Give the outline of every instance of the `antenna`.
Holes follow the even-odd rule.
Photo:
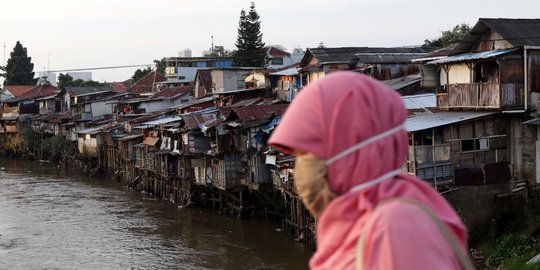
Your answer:
[[[213,55],[214,51],[214,42],[213,41],[214,37],[215,36],[211,35],[211,55]]]
[[[51,70],[50,69],[50,54],[48,51],[47,58],[47,71]]]
[[[6,66],[6,45],[4,40],[3,44],[4,56],[4,66]]]

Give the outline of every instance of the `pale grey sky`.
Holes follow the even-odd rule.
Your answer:
[[[0,42],[6,42],[6,59],[18,39],[26,47],[35,65],[35,71],[41,71],[49,65],[50,70],[140,64],[151,63],[153,59],[159,59],[166,56],[176,56],[181,49],[190,48],[196,56],[210,47],[210,36],[214,34],[214,43],[234,50],[240,9],[249,9],[250,1],[226,0],[52,0],[45,1],[32,0],[2,0],[0,20]],[[320,1],[314,0],[257,0],[256,4],[262,23],[263,41],[267,44],[280,44],[291,50],[295,47],[315,47],[322,40],[327,47],[358,46],[401,46],[422,44],[424,39],[438,36],[441,30],[446,30],[459,23],[474,25],[479,17],[500,18],[531,18],[540,17],[540,1],[534,0],[503,1],[499,0],[460,0],[448,1],[426,0],[381,0],[377,1],[349,0]],[[136,68],[92,72],[94,80],[121,81],[129,78]]]

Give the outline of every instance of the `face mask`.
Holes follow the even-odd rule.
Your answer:
[[[306,208],[315,218],[318,218],[326,207],[336,196],[330,189],[328,185],[325,160],[313,158],[308,158],[299,156],[296,159],[294,170],[294,182],[297,192]]]
[[[384,138],[403,129],[403,124],[367,139],[347,149],[327,160],[319,159],[311,157],[308,158],[300,156],[296,158],[294,182],[299,196],[306,207],[314,217],[318,218],[326,207],[337,196],[329,187],[327,179],[327,166],[373,142]],[[355,192],[375,185],[391,178],[391,177],[401,173],[401,169],[397,169],[381,176],[367,181],[352,188],[349,192]]]

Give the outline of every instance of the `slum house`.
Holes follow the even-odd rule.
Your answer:
[[[189,102],[191,99],[193,88],[189,86],[185,87],[175,87],[165,88],[162,90],[149,97],[138,105],[138,109],[142,110],[146,113],[150,113],[161,110],[165,108],[169,108],[183,104]]]
[[[189,102],[191,99],[190,92],[191,94],[191,87],[182,87],[178,88],[169,88],[155,94],[150,97],[136,97],[119,100],[113,102],[113,107],[115,112],[115,118],[119,121],[129,120],[151,115],[170,108],[176,107]]]
[[[133,83],[133,79],[128,79],[128,80],[121,82],[110,82],[106,83],[107,86],[111,88],[115,91],[119,93],[124,93],[128,90],[130,85]]]
[[[232,56],[217,57],[209,56],[203,57],[166,57],[165,60],[166,66],[165,70],[165,74],[168,80],[178,80],[189,79],[193,80],[195,75],[193,71],[196,71],[200,69],[213,68],[228,68],[232,67],[233,60]]]
[[[355,71],[368,75],[379,80],[389,80],[396,79],[410,75],[420,74],[420,68],[421,64],[411,62],[412,59],[423,57],[434,50],[430,48],[418,47],[398,47],[394,48],[360,48],[351,61],[351,65]]]
[[[247,90],[242,90],[230,91],[213,95],[215,97],[209,97],[199,100],[197,104],[193,103],[176,109],[182,115],[185,122],[185,128],[189,131],[183,133],[184,150],[188,153],[203,153],[210,150],[211,153],[217,153],[219,150],[214,142],[214,149],[207,149],[209,138],[217,138],[213,135],[209,135],[212,131],[215,135],[215,125],[227,118],[231,110],[225,107],[238,104],[237,106],[254,104],[261,101],[266,93],[265,89],[251,89]],[[195,178],[197,179],[196,183],[203,185],[207,184],[206,177],[211,175],[205,173],[208,168],[206,159],[198,159],[191,161],[194,165],[196,173]],[[207,133],[208,138],[206,138],[205,133]],[[199,109],[198,111],[193,109]]]
[[[76,131],[102,124],[99,122],[109,122],[112,118],[113,109],[109,102],[118,98],[117,92],[102,92],[104,93],[89,94],[82,96],[76,104],[71,104],[70,110],[73,121],[65,124],[66,128],[70,129],[72,133]]]
[[[526,179],[533,183],[537,183],[537,176],[540,171],[540,160],[536,158],[539,147],[532,147],[540,144],[534,122],[526,122],[538,108],[537,96],[540,88],[540,38],[529,35],[540,31],[540,19],[479,19],[478,23],[472,28],[471,33],[455,46],[454,50],[446,57],[425,63],[436,67],[439,73],[437,93],[437,108],[451,110],[485,110],[502,112],[501,121],[508,121],[507,133],[498,135],[506,135],[505,143],[510,149],[508,157],[513,179]],[[473,133],[469,139],[479,139],[482,135]],[[506,166],[504,162],[500,166]]]
[[[0,101],[0,103],[4,100],[18,97],[23,94],[36,87],[36,85],[4,85],[3,89],[1,90],[0,91],[1,96]]]
[[[234,107],[232,109],[237,118],[234,122],[227,124],[227,137],[221,139],[228,141],[235,141],[245,155],[242,158],[244,167],[247,168],[247,174],[243,178],[242,184],[252,189],[258,190],[260,185],[271,184],[272,182],[267,164],[276,165],[265,153],[270,150],[266,143],[272,130],[279,122],[281,117],[287,108],[289,104],[255,104],[250,106]],[[230,148],[230,144],[223,144]],[[245,144],[246,149],[242,149]]]
[[[195,84],[194,97],[198,98],[209,94],[222,93],[236,90],[247,89],[245,79],[248,74],[254,70],[260,69],[262,68],[254,68],[244,67],[242,68],[222,68],[204,69],[198,70],[195,80]]]
[[[211,145],[211,134],[205,134],[205,131],[217,124],[218,110],[214,108],[209,108],[201,110],[182,114],[186,129],[182,134],[183,154],[191,157],[191,165],[194,171],[193,175],[194,183],[197,185],[203,185],[212,184],[212,161],[210,157],[206,155],[212,148]]]
[[[99,155],[101,145],[104,145],[104,137],[102,131],[110,128],[113,124],[106,124],[94,127],[80,130],[76,131],[77,137],[77,145],[79,152],[83,157],[90,158],[97,158],[100,154]]]
[[[291,67],[271,73],[269,75],[270,83],[273,93],[280,99],[286,101],[291,102],[301,88],[301,82],[299,72],[299,67],[296,65]]]
[[[307,84],[323,77],[330,72],[340,70],[350,70],[351,66],[350,65],[355,56],[363,47],[341,47],[337,48],[308,48],[305,53],[305,54],[300,63],[301,86],[307,85]]]
[[[180,163],[179,157],[181,144],[179,133],[178,134],[180,123],[182,119],[179,115],[164,116],[142,123],[132,128],[139,130],[143,134],[141,143],[134,145],[130,145],[135,153],[135,168],[139,174],[145,176],[143,182],[139,184],[145,189],[161,197],[177,201],[181,196],[179,187],[181,186],[178,167]]]
[[[159,73],[155,71],[151,71],[140,79],[132,84],[128,87],[127,92],[140,95],[145,97],[153,95],[157,92],[156,83],[158,83],[166,80],[164,76]]]
[[[245,75],[244,81],[245,83],[245,88],[249,89],[258,88],[269,88],[270,86],[270,79],[268,75],[275,70],[263,69],[255,69]]]
[[[77,104],[92,100],[97,100],[96,96],[102,98],[118,93],[112,88],[108,86],[88,87],[73,87],[69,86],[64,89],[60,94],[62,98],[62,102],[61,106],[63,111],[67,111],[73,108]],[[76,114],[80,112],[75,111]]]
[[[264,48],[266,55],[266,59],[268,59],[268,64],[265,66],[270,69],[279,69],[284,68],[290,66],[299,62],[299,60],[292,57],[291,53],[287,52],[286,48],[280,45],[271,45]]]
[[[37,98],[54,96],[59,93],[59,89],[53,86],[46,84],[36,86],[17,97],[5,100],[2,102],[3,110],[2,118],[0,120],[0,129],[7,133],[16,133],[25,127],[30,129],[29,117],[27,116],[38,115],[40,111],[39,102],[36,101]]]
[[[40,115],[31,119],[31,128],[35,133],[61,136],[66,138],[69,134],[69,130],[62,125],[67,123],[72,119],[69,112],[67,111],[56,114]]]

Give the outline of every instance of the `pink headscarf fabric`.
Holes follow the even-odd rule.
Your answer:
[[[318,221],[317,226],[318,249],[310,261],[310,268],[315,269],[351,269],[354,265],[357,242],[361,233],[380,234],[380,228],[386,227],[384,223],[432,222],[420,213],[416,220],[413,215],[404,221],[399,214],[377,219],[376,227],[364,228],[371,212],[378,203],[386,199],[398,197],[411,199],[421,202],[430,208],[447,224],[462,246],[466,248],[466,228],[448,203],[431,187],[421,180],[405,174],[394,176],[389,180],[357,192],[348,192],[351,188],[402,167],[406,159],[408,148],[408,135],[404,129],[368,145],[327,166],[329,186],[339,197],[330,203]],[[345,150],[367,139],[404,123],[407,115],[400,95],[383,84],[367,76],[351,72],[335,72],[305,87],[289,107],[268,143],[290,153],[294,149],[310,152],[323,159],[328,159]],[[370,254],[390,252],[391,246],[422,250],[411,243],[406,243],[406,237],[401,238],[393,236],[388,239],[383,236],[378,238],[391,243],[367,243],[365,252]],[[378,254],[379,258],[385,258],[391,265],[412,260],[419,261],[416,269],[425,269],[428,264],[422,265],[422,260],[382,254]],[[418,231],[419,235],[432,239],[440,239],[440,233],[435,226],[415,226],[425,231]],[[452,250],[445,246],[449,254],[453,254]],[[421,257],[430,257],[429,253]],[[378,267],[375,262],[374,269]]]

